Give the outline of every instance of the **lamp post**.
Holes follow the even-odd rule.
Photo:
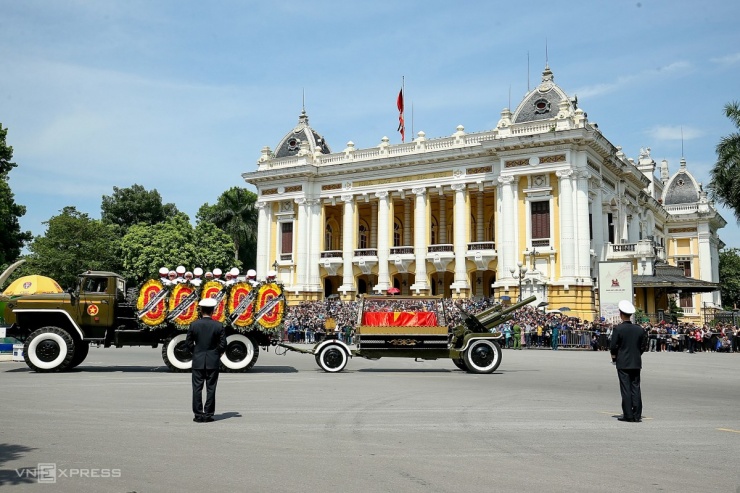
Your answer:
[[[278,268],[279,268],[279,264],[277,260],[275,260],[272,265],[272,267],[276,274],[277,274]]]
[[[518,268],[518,273],[516,268],[512,267],[511,266],[510,271],[513,277],[518,278],[519,284],[518,301],[522,301],[522,282],[528,269],[523,264],[520,260],[517,264]]]

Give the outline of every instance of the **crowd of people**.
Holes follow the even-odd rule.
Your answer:
[[[555,350],[564,347],[608,351],[613,325],[599,321],[586,321],[557,312],[547,313],[530,306],[526,306],[514,312],[511,319],[495,328],[505,336],[501,344],[505,348],[548,348]],[[314,343],[331,334],[350,344],[354,342],[355,330],[359,322],[359,301],[343,302],[337,299],[329,299],[321,301],[305,302],[299,305],[288,307],[284,324],[284,339],[298,343]],[[662,321],[657,323],[635,321],[648,333],[648,352],[740,352],[740,329],[730,324],[717,323],[711,326]],[[471,299],[444,299],[438,301],[392,298],[384,302],[365,301],[374,305],[365,306],[365,311],[435,311],[443,319],[438,322],[451,328],[462,324],[466,314],[477,314],[495,306],[497,302],[493,298]],[[442,306],[432,306],[440,302]]]

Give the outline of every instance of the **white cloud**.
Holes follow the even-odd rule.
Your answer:
[[[705,134],[700,129],[684,126],[658,125],[648,130],[647,133],[653,140],[693,140],[701,137]]]
[[[583,98],[599,96],[611,93],[627,87],[631,86],[644,82],[651,82],[654,80],[663,78],[680,71],[688,71],[693,67],[688,61],[677,61],[667,65],[643,71],[635,74],[620,76],[612,82],[608,82],[591,85],[576,89],[573,93]]]
[[[711,62],[723,65],[732,65],[740,62],[740,52],[731,54],[720,57],[715,57],[710,59]]]

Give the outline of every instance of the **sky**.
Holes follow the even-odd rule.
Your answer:
[[[608,139],[636,161],[641,147],[649,147],[656,162],[666,159],[673,174],[683,154],[695,179],[707,185],[719,139],[736,130],[724,114],[724,105],[740,98],[740,2],[721,0],[690,1],[678,0],[652,1],[590,0],[507,2],[467,0],[282,1],[98,0],[0,0],[0,119],[18,166],[9,175],[16,202],[27,207],[20,226],[38,236],[46,231],[43,223],[69,205],[98,219],[103,195],[136,184],[155,190],[194,220],[199,208],[233,186],[246,186],[240,174],[255,170],[262,146],[274,147],[297,123],[304,99],[311,126],[323,135],[334,152],[342,151],[351,140],[357,148],[376,147],[385,135],[398,144],[396,99],[403,77],[405,88],[407,139],[422,129],[428,138],[449,136],[462,124],[468,133],[494,129],[505,106],[514,110],[529,88],[538,85],[546,61],[554,73],[556,83],[583,108]],[[740,247],[740,229],[732,211],[719,208],[728,225],[719,232],[727,247]]]

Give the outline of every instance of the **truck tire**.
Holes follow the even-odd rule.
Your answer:
[[[501,348],[497,342],[489,339],[477,339],[472,341],[463,356],[463,361],[467,367],[467,371],[471,373],[485,374],[494,372],[500,364],[501,360]]]
[[[461,358],[453,358],[452,361],[455,366],[461,370],[465,371],[469,371],[463,359]]]
[[[75,343],[71,335],[66,331],[60,328],[52,326],[48,326],[39,329],[30,334],[24,345],[24,359],[27,365],[36,372],[56,372],[63,371],[70,368],[75,352]]]
[[[251,338],[243,334],[232,334],[226,337],[227,347],[225,352],[221,357],[221,362],[220,366],[222,371],[235,373],[240,372],[246,372],[254,366],[259,356],[259,346],[255,344]]]
[[[348,360],[347,352],[338,344],[328,344],[320,350],[317,359],[319,365],[325,372],[334,373],[342,371],[346,367]]]
[[[187,346],[186,339],[186,334],[182,333],[166,340],[165,341],[162,348],[162,357],[164,362],[172,372],[189,372],[192,368],[192,353]]]
[[[83,341],[78,341],[75,345],[75,351],[69,369],[75,368],[83,362],[86,358],[89,352],[89,342]]]

